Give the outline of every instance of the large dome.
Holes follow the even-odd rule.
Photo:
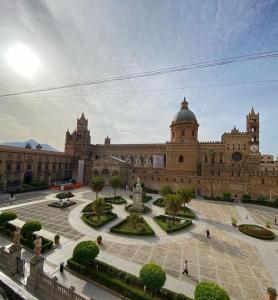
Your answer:
[[[188,109],[188,103],[184,97],[183,103],[182,101],[181,106],[180,112],[179,110],[174,117],[173,122],[182,122],[186,121],[191,122],[196,122],[197,124],[197,120],[195,115],[192,111]]]

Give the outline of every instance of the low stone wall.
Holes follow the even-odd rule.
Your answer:
[[[16,274],[17,272],[17,259],[21,259],[21,251],[22,247],[20,245],[12,244],[9,248],[1,247],[0,250],[0,266],[6,274],[11,275],[9,276]]]

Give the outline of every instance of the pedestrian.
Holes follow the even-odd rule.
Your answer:
[[[277,218],[275,216],[274,223],[276,226],[277,224]]]
[[[246,215],[246,221],[248,221],[248,215]]]
[[[185,260],[182,274],[186,275],[184,274],[188,275],[189,274],[188,269],[188,264],[187,260]]]
[[[206,231],[207,239],[210,239],[210,232],[208,228]]]
[[[60,272],[63,273],[64,269],[64,262],[61,262],[60,265]]]

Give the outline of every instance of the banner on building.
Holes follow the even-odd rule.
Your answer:
[[[77,181],[78,183],[82,183],[83,185],[84,170],[84,160],[79,160],[78,165],[78,170]]]
[[[164,168],[164,155],[155,155],[151,156],[153,157],[153,167],[156,168]]]

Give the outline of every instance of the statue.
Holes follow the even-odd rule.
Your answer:
[[[141,185],[140,184],[140,177],[137,177],[137,184]]]
[[[34,248],[35,256],[39,256],[41,255],[42,245],[42,240],[40,236],[37,236],[35,241],[34,242]]]
[[[13,243],[16,244],[20,244],[20,234],[21,230],[20,232],[20,227],[16,227],[16,229],[13,236]]]

